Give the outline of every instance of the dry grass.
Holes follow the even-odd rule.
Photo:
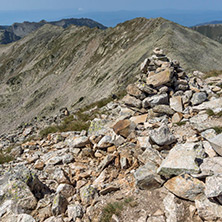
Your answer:
[[[222,75],[222,70],[214,70],[207,72],[205,76],[203,77],[206,79],[212,77],[216,77],[220,75]]]

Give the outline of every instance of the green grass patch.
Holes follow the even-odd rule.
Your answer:
[[[186,121],[182,121],[174,124],[178,125],[176,126],[182,126],[186,124]]]
[[[214,131],[215,129],[216,134],[218,134],[222,133],[222,127],[213,127]]]
[[[14,158],[11,156],[7,154],[0,153],[0,164],[7,163],[13,160]]]
[[[212,77],[216,77],[220,75],[222,75],[222,70],[213,70],[208,72],[207,72],[205,76],[204,75],[204,79],[206,79]]]
[[[110,97],[102,99],[102,100],[95,102],[89,105],[82,108],[73,115],[70,115],[64,118],[61,124],[57,125],[54,125],[47,127],[40,131],[39,136],[42,138],[46,137],[48,134],[53,133],[59,132],[76,131],[88,130],[88,129],[90,125],[90,121],[102,114],[105,114],[105,112],[102,112],[100,109],[115,99],[111,95]],[[126,95],[126,91],[119,91],[115,96],[118,100],[122,98]],[[92,109],[94,110],[89,112],[88,111]]]
[[[208,115],[209,116],[210,116],[218,118],[222,117],[222,111],[218,112],[219,113],[214,113],[214,111],[210,109],[207,109],[206,112]]]
[[[135,202],[135,203],[137,202],[133,201],[133,198],[131,197],[127,197],[129,198],[126,198],[122,201],[109,203],[102,209],[102,213],[101,217],[100,222],[110,222],[113,214],[117,215],[118,217],[121,213],[121,211],[125,208],[123,207],[130,205],[131,207],[131,203]],[[132,207],[134,207],[133,204]]]
[[[13,145],[11,146],[10,146],[7,148],[6,149],[4,153],[2,152],[4,151],[0,150],[0,164],[7,163],[15,159],[14,158],[14,157],[9,154],[11,151],[15,146]]]
[[[207,109],[206,112],[208,115],[209,116],[214,116],[215,114],[213,110],[211,109]]]

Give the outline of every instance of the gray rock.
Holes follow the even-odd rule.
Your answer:
[[[200,132],[204,131],[210,128],[212,128],[212,124],[208,121],[208,117],[209,118],[207,114],[198,114],[189,119],[189,121],[194,129],[195,129]]]
[[[150,135],[150,139],[155,143],[158,145],[162,146],[165,145],[169,145],[175,142],[176,142],[176,138],[170,131],[167,125],[165,124],[164,123],[161,127],[156,130],[151,131]]]
[[[126,95],[122,100],[126,105],[138,108],[141,108],[142,104],[141,100],[138,99],[132,96],[128,95]]]
[[[57,187],[56,192],[56,193],[60,193],[61,194],[66,198],[73,196],[75,193],[75,189],[72,185],[66,184],[61,184]]]
[[[92,136],[93,135],[97,136],[102,135],[106,135],[107,131],[108,133],[110,129],[107,126],[108,120],[104,119],[100,119],[96,118],[93,121],[92,119],[90,126],[88,130],[88,136]]]
[[[177,112],[181,112],[183,111],[183,107],[182,98],[181,96],[174,96],[170,98],[170,106],[173,110]]]
[[[216,131],[213,129],[209,129],[204,131],[201,133],[201,136],[207,140],[211,139],[215,137],[216,137]]]
[[[67,209],[69,219],[71,220],[72,219],[74,221],[76,221],[77,218],[81,218],[80,219],[82,218],[84,213],[83,214],[83,209],[81,205],[79,204],[72,204],[68,206],[68,211]]]
[[[222,133],[208,140],[215,151],[221,156],[222,156]]]
[[[94,187],[90,185],[87,185],[83,187],[80,190],[80,197],[83,204],[90,204],[93,200],[96,195],[97,195],[97,191]]]
[[[74,136],[70,138],[68,138],[65,140],[66,144],[70,147],[80,148],[84,147],[88,144],[90,143],[88,137],[86,136],[80,136],[76,135],[78,136]]]
[[[170,151],[166,159],[164,159],[157,172],[159,174],[168,178],[172,176],[181,174],[182,173],[195,173],[199,173],[199,165],[197,161],[196,161],[199,157],[197,147],[196,149],[197,144],[193,143],[186,143],[184,144],[176,144]]]
[[[120,165],[121,169],[127,169],[128,167],[128,161],[126,157],[121,157],[120,160]]]
[[[176,112],[167,105],[156,105],[153,109],[154,112],[156,113],[163,114],[164,116],[164,114],[168,115],[172,115]]]
[[[199,180],[194,178],[191,176],[187,174],[184,174],[174,177],[166,182],[164,185],[164,187],[177,196],[182,198],[187,199],[191,201],[194,201],[198,195],[203,194],[205,186],[203,182]]]
[[[185,91],[183,96],[182,97],[183,104],[187,104],[190,103],[191,97],[192,99],[192,93],[193,95],[192,90],[188,90],[186,91]]]
[[[108,154],[101,162],[98,167],[97,170],[99,172],[103,170],[104,168],[108,166],[110,162],[114,159],[114,156],[110,154]]]
[[[68,177],[66,172],[61,168],[59,167],[55,168],[53,167],[52,171],[50,173],[52,178],[56,180],[59,184],[61,183],[65,183],[69,184],[70,182],[69,177]]]
[[[150,62],[151,61],[147,58],[142,62],[144,63],[141,63],[140,67],[140,71],[144,73],[147,73],[148,69],[147,69]]]
[[[171,80],[173,75],[172,71],[168,68],[163,71],[156,74],[150,75],[148,77],[146,82],[147,84],[152,86],[155,87],[161,86],[165,84],[170,83]],[[160,59],[159,57],[158,59]]]
[[[214,157],[219,156],[217,154],[212,147],[208,141],[203,141],[203,146],[206,154],[210,157]]]
[[[74,159],[73,154],[68,153],[62,156],[62,160],[63,164],[67,164],[73,162]]]
[[[147,136],[143,137],[137,137],[138,143],[138,144],[142,150],[145,150],[147,148],[151,148],[151,145],[149,141],[149,137]]]
[[[198,93],[194,93],[191,100],[192,105],[198,105],[204,102],[207,98],[207,96],[205,92],[196,92]]]
[[[208,197],[206,198],[212,199],[216,199],[221,205],[222,203],[222,174],[218,174],[220,175],[214,175],[206,178],[206,184],[205,195]]]
[[[61,218],[63,217],[57,217],[53,216],[48,218],[43,222],[63,222],[65,221]]]
[[[23,213],[27,212],[28,213],[35,208],[37,203],[37,199],[41,199],[46,194],[50,192],[49,188],[40,181],[37,176],[23,165],[19,165],[16,167],[12,168],[0,178],[0,207],[8,205],[4,202],[10,203],[11,208],[14,213]]]
[[[202,165],[201,163],[200,167],[202,174],[207,176],[215,174],[222,174],[222,157],[213,157],[211,158],[206,158],[204,159]]]
[[[159,215],[157,216],[150,216],[147,220],[146,222],[166,222],[165,217],[163,215]]]
[[[1,222],[36,222],[36,221],[31,215],[25,214],[11,214],[9,215],[4,216],[6,217],[1,218]]]
[[[143,83],[137,83],[137,87],[143,92],[144,92],[149,95],[152,95],[157,93],[157,90],[154,89],[148,86],[147,84]]]
[[[209,101],[205,102],[204,102],[201,104],[192,108],[194,108],[194,110],[199,110],[197,111],[203,110],[212,109],[212,110],[217,108],[221,108],[222,106],[222,97],[216,99],[214,98]]]
[[[161,178],[156,174],[157,166],[153,163],[149,162],[142,166],[140,167],[135,171],[134,176],[136,180],[136,183],[139,188],[143,190],[144,189],[154,189],[160,187],[163,182]]]
[[[156,95],[149,97],[143,100],[143,103],[142,101],[143,108],[148,108],[153,107],[159,104],[166,104],[166,106],[169,102],[168,99],[168,95],[167,93],[163,93],[165,94]]]
[[[172,222],[185,221],[185,209],[183,203],[177,198],[172,194],[171,193],[167,193],[169,194],[164,198],[163,202],[165,209],[166,222]]]
[[[98,148],[106,148],[113,145],[114,142],[111,136],[107,135],[105,136],[101,139],[97,145]]]
[[[222,219],[222,206],[214,202],[209,200],[205,195],[203,195],[196,198],[195,203],[195,205],[197,209],[198,214],[203,220],[208,221],[214,221],[218,220],[218,221]]]
[[[64,196],[59,193],[57,194],[56,195],[53,201],[52,208],[52,214],[55,216],[57,216],[63,213],[65,213],[66,210],[68,205],[68,202]]]
[[[138,158],[142,163],[146,164],[147,162],[151,162],[157,165],[158,166],[160,166],[161,162],[162,164],[163,159],[161,155],[160,155],[158,151],[150,147],[147,147],[144,152],[140,155],[139,154]]]
[[[136,86],[137,85],[131,84],[127,86],[126,90],[128,94],[137,98],[138,99],[142,100],[147,96]]]

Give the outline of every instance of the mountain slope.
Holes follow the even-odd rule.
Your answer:
[[[124,88],[138,73],[138,66],[145,58],[151,55],[152,51],[155,47],[160,47],[164,49],[168,56],[175,58],[181,61],[181,65],[188,70],[198,69],[204,71],[211,69],[222,69],[222,60],[221,56],[222,44],[209,39],[205,37],[197,32],[161,18],[148,20],[144,18],[138,18],[118,25],[114,28],[110,28],[103,30],[72,26],[66,29],[47,24],[19,41],[9,45],[0,45],[0,117],[1,125],[0,132],[5,132],[23,122],[28,122],[33,118],[56,113],[60,108],[65,106],[73,109],[88,104],[106,97],[115,92]]]
[[[101,24],[90,19],[83,18],[79,19],[75,19],[73,18],[71,19],[63,19],[59,21],[48,22],[44,20],[41,21],[37,23],[38,22],[31,22],[15,23],[11,26],[0,26],[0,44],[7,44],[18,40],[22,38],[32,32],[38,29],[44,25],[49,24],[61,27],[66,28],[71,25],[82,26],[86,26],[92,28],[97,27],[101,29],[106,29],[106,27]]]
[[[197,31],[206,36],[212,39],[221,43],[222,43],[222,20],[221,23],[215,24],[207,24],[199,26],[195,26],[191,28],[196,31]]]

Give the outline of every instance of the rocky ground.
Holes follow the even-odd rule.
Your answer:
[[[2,156],[8,154],[15,159],[0,165],[0,217],[3,222],[15,221],[24,222],[40,221],[49,222],[63,222],[74,221],[81,222],[97,221],[106,222],[110,221],[117,222],[126,221],[137,222],[222,221],[222,133],[222,92],[221,88],[222,82],[221,77],[213,77],[203,80],[204,73],[194,72],[192,76],[188,76],[180,66],[179,62],[169,60],[162,50],[157,48],[152,57],[146,59],[141,65],[137,83],[127,86],[127,95],[120,101],[115,100],[101,108],[102,115],[92,121],[88,131],[78,131],[62,132],[50,134],[45,138],[25,142],[26,138],[38,128],[27,126],[15,134],[1,136],[0,144]],[[63,115],[70,115],[66,109]]]

